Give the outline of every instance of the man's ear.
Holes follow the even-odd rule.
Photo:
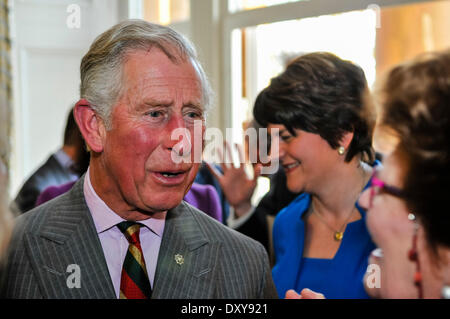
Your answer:
[[[103,151],[103,144],[106,130],[103,122],[101,118],[94,111],[90,106],[88,102],[84,100],[86,103],[77,103],[74,108],[74,117],[79,127],[80,131],[84,138],[89,148],[94,152],[99,153]]]
[[[339,142],[339,146],[342,146],[346,149],[344,150],[348,150],[348,149],[353,139],[354,135],[354,133],[352,132],[345,132]]]

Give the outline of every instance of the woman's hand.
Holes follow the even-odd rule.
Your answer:
[[[325,299],[325,297],[323,294],[315,292],[307,288],[306,288],[302,290],[300,294],[299,294],[294,290],[288,290],[285,295],[285,299]]]
[[[253,178],[249,178],[244,168],[244,155],[241,146],[237,144],[234,145],[238,152],[241,165],[237,168],[232,161],[231,154],[231,147],[226,141],[225,144],[227,150],[228,164],[225,163],[224,156],[222,152],[218,150],[219,155],[221,158],[221,166],[223,174],[216,170],[214,166],[208,163],[207,166],[212,174],[213,174],[218,181],[226,198],[230,205],[234,208],[236,216],[240,217],[251,209],[251,199],[257,184],[257,179],[260,175],[261,171],[261,165],[255,165]]]

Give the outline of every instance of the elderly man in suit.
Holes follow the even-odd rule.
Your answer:
[[[185,38],[169,28],[138,20],[129,20],[114,26],[96,39],[81,62],[81,98],[73,113],[91,153],[90,168],[69,192],[19,217],[13,235],[1,290],[1,297],[15,298],[276,298],[267,255],[263,246],[251,239],[230,229],[181,200],[195,179],[200,160],[195,158],[188,144],[195,148],[203,133],[205,112],[210,102],[210,86],[193,48]],[[179,128],[189,131],[190,139],[171,139],[172,132]],[[201,123],[201,131],[194,130],[194,122]],[[191,160],[176,161],[177,156]]]

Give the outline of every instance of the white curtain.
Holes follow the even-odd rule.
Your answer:
[[[8,0],[0,0],[0,259],[6,247],[9,236],[12,217],[8,209],[9,194],[8,191],[8,180],[10,145],[11,111],[12,107],[12,73],[10,56],[11,42],[9,34],[8,13],[9,13]]]

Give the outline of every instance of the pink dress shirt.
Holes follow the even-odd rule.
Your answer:
[[[84,193],[87,204],[93,218],[96,229],[102,246],[109,272],[115,291],[117,298],[119,297],[121,274],[123,264],[129,244],[125,237],[116,225],[125,220],[108,207],[104,201],[100,198],[94,190],[91,183],[89,169],[87,170],[84,182]],[[159,251],[165,224],[166,212],[154,214],[148,220],[138,221],[146,227],[140,227],[140,239],[149,279],[152,287],[153,285]]]

